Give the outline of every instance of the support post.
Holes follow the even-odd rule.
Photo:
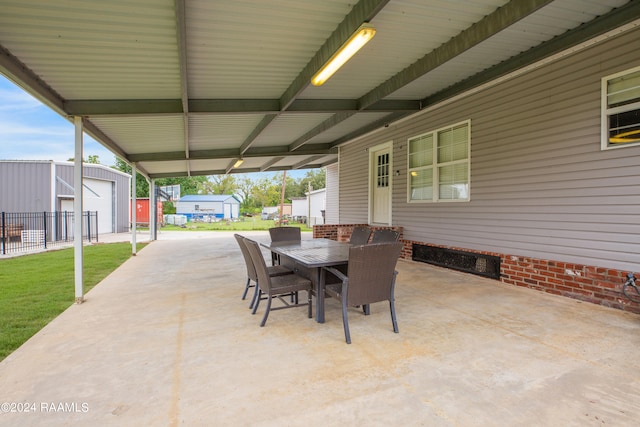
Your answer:
[[[136,181],[137,171],[136,164],[132,163],[132,181],[131,214],[131,233],[132,255],[135,256],[137,255],[136,248],[137,244],[136,240],[137,226],[137,200],[136,193],[137,185]]]
[[[75,301],[78,305],[84,301],[83,284],[83,187],[83,125],[81,116],[74,116],[75,138],[74,173],[74,257],[75,283]]]
[[[157,192],[155,183],[155,179],[151,179],[149,189],[150,194],[149,213],[149,230],[150,234],[149,238],[151,242],[157,239],[156,226],[157,228]]]

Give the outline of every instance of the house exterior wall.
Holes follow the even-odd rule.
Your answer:
[[[307,198],[297,197],[299,198],[292,198],[291,203],[292,209],[290,214],[294,217],[308,217],[308,203]]]
[[[504,259],[503,281],[614,306],[626,303],[615,298],[624,271],[637,271],[640,266],[639,246],[640,236],[640,146],[601,151],[600,139],[601,78],[640,65],[640,30],[636,29],[470,95],[429,110],[377,133],[342,147],[340,151],[340,222],[345,223],[366,223],[368,210],[368,148],[389,141],[393,141],[393,171],[401,171],[393,180],[392,224],[404,227],[404,240],[497,254]],[[471,123],[471,196],[470,202],[407,203],[407,138],[469,119]],[[565,290],[563,286],[577,278],[585,278],[591,271],[596,277]],[[550,281],[533,278],[537,272],[550,263]]]
[[[325,184],[326,192],[326,203],[325,224],[340,224],[340,214],[339,210],[340,206],[339,201],[339,164],[335,163],[326,167],[326,186]]]
[[[308,193],[310,213],[309,214],[310,220],[312,225],[320,224],[324,224],[324,218],[322,213],[325,209],[326,205],[325,197],[326,193],[326,189],[322,189]]]
[[[43,212],[52,210],[52,188],[51,184],[52,176],[52,161],[0,161],[0,212]]]

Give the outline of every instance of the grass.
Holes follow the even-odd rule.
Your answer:
[[[66,309],[75,302],[74,265],[74,248],[53,251],[0,260],[0,360],[2,360]],[[92,266],[84,269],[84,291],[87,292],[131,256],[131,246],[128,242],[87,246],[83,249],[85,266]],[[139,244],[141,249],[146,244]]]
[[[255,217],[253,218],[243,218],[238,221],[222,221],[210,223],[202,222],[189,222],[183,227],[172,225],[166,225],[161,228],[169,231],[178,230],[189,230],[204,231],[208,230],[219,231],[239,231],[262,230],[266,230],[277,225],[274,220],[263,220]],[[299,226],[303,232],[308,231],[312,231],[312,229],[303,224],[291,222],[290,226]]]

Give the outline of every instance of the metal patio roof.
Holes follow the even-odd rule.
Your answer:
[[[86,132],[151,178],[313,168],[337,162],[340,145],[446,100],[615,30],[639,25],[640,0],[361,0],[355,4],[350,0],[92,0],[0,0],[0,72],[64,116],[82,116]],[[310,77],[363,22],[369,22],[378,29],[375,38],[322,87],[311,86]],[[246,160],[238,169],[232,166],[238,158]]]

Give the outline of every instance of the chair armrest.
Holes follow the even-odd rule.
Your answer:
[[[324,269],[334,275],[340,280],[343,282],[347,281],[349,279],[348,278],[345,274],[338,270],[332,267],[323,267]]]

